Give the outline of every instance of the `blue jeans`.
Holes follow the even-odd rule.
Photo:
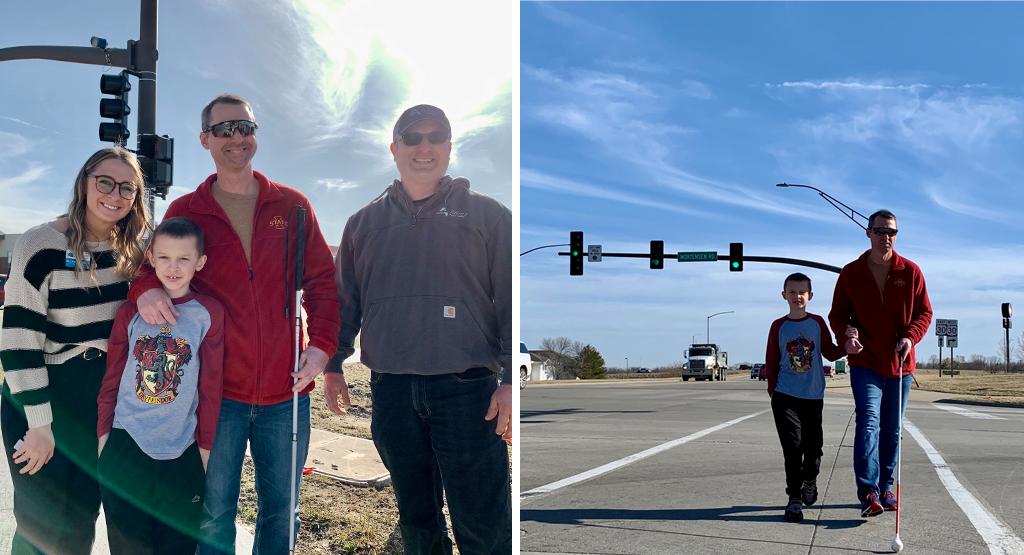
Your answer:
[[[859,498],[862,504],[870,492],[879,493],[892,490],[898,453],[900,415],[904,414],[913,376],[905,374],[902,381],[902,406],[899,405],[900,378],[885,378],[870,369],[862,367],[850,367],[851,385],[855,402],[856,420],[853,463]]]
[[[495,421],[484,421],[492,393],[498,388],[495,374],[486,368],[473,368],[462,373],[430,376],[372,373],[370,381],[373,408],[371,426],[374,442],[383,462],[390,472],[399,511],[399,524],[405,554],[452,554],[442,507],[446,497],[459,551],[466,554],[512,554],[510,478],[507,447],[495,430]]]
[[[257,513],[253,554],[279,554],[288,552],[288,539],[289,518],[294,518],[296,533],[299,527],[299,513],[289,508],[290,494],[292,400],[272,405],[252,405],[224,399],[221,406],[216,438],[209,460],[206,481],[206,494],[200,531],[201,539],[200,554],[234,553],[235,521],[240,490],[241,471],[248,442],[255,469],[255,488],[257,496]],[[308,395],[299,395],[296,496],[299,489],[302,469],[308,452],[310,436],[310,404]]]

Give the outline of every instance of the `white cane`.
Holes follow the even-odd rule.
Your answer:
[[[302,321],[301,316],[301,304],[305,238],[304,234],[305,220],[305,208],[300,205],[296,207],[296,239],[295,246],[296,250],[294,282],[294,320],[295,324],[294,343],[294,359],[293,372],[297,373],[299,369],[300,341]],[[298,413],[298,392],[293,390],[291,445],[290,502],[289,527],[289,553],[294,555],[296,544],[296,534],[295,525],[298,501],[296,493],[298,465],[297,457]],[[293,377],[293,386],[299,379]]]
[[[895,519],[895,537],[891,543],[891,550],[895,553],[900,552],[903,547],[903,543],[900,537],[900,519],[902,510],[901,487],[901,464],[902,452],[901,447],[903,419],[902,394],[902,388],[904,358],[900,356],[899,367],[898,408],[899,414],[898,425],[897,448],[897,471],[895,487],[896,491],[896,503],[897,505]]]

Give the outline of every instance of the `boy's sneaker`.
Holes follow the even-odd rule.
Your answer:
[[[803,520],[803,516],[800,499],[790,499],[784,514],[784,519],[788,522],[800,522]]]
[[[816,485],[816,481],[803,481],[801,488],[801,499],[804,506],[810,506],[814,504],[818,497],[818,493]]]
[[[894,511],[898,510],[898,503],[896,495],[891,491],[884,491],[882,498],[881,503],[885,511]]]
[[[879,502],[879,497],[877,492],[872,491],[867,495],[865,500],[862,504],[862,508],[861,517],[873,517],[881,514],[884,510],[882,506]]]

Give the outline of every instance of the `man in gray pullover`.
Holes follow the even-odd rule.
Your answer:
[[[399,510],[399,524],[406,553],[452,553],[441,505],[447,498],[456,542],[461,553],[512,553],[511,500],[507,449],[503,440],[511,437],[512,387],[512,227],[510,210],[488,196],[470,190],[468,179],[446,176],[452,144],[450,123],[441,109],[421,104],[405,111],[396,123],[390,148],[401,178],[347,221],[336,260],[342,322],[338,352],[328,365],[324,388],[329,408],[342,414],[337,397],[348,398],[341,362],[353,353],[353,341],[361,329],[361,361],[371,369],[372,431],[374,442],[391,476]]]

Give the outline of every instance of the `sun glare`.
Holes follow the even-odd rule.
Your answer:
[[[335,120],[342,126],[358,113],[370,76],[386,71],[387,81],[396,85],[387,91],[388,108],[393,112],[371,131],[376,139],[390,141],[391,124],[406,107],[421,103],[435,104],[445,110],[452,124],[456,139],[501,123],[511,101],[516,66],[517,32],[515,21],[517,2],[450,1],[433,3],[311,0],[299,0],[295,7],[309,26],[312,39],[319,48],[315,61],[320,91]],[[377,99],[373,104],[379,111],[380,105]]]

